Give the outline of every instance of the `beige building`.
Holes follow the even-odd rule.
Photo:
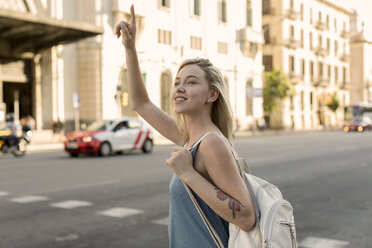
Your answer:
[[[338,5],[336,1],[326,0],[263,0],[263,25],[265,41],[263,52],[263,63],[266,71],[270,71],[274,68],[280,68],[294,84],[296,93],[294,97],[283,102],[278,111],[270,116],[270,124],[275,127],[300,130],[341,125],[343,120],[343,106],[350,104],[350,32],[350,26],[351,16],[356,12],[345,7]],[[334,114],[326,105],[336,93],[340,103],[338,110]]]
[[[361,103],[372,103],[372,42],[365,39],[363,32],[363,30],[359,32],[356,29],[351,39],[350,49],[351,51],[351,58],[350,62],[351,72],[350,76],[352,85],[350,95],[350,100],[352,104]]]

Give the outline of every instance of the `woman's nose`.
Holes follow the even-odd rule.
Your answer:
[[[181,83],[177,86],[176,90],[179,92],[184,92],[185,90],[184,91],[184,87],[183,83]]]

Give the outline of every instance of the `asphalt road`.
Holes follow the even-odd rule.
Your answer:
[[[156,146],[152,154],[135,153],[116,155],[106,158],[87,156],[72,159],[62,151],[31,153],[20,159],[7,155],[0,155],[0,248],[36,248],[53,247],[76,248],[81,247],[98,248],[107,247],[111,248],[122,247],[144,248],[149,247],[168,247],[167,222],[169,199],[168,186],[172,174],[164,162],[172,150],[172,145]],[[370,232],[372,225],[372,199],[370,191],[372,187],[372,133],[306,132],[244,137],[238,137],[235,142],[236,150],[248,161],[253,173],[279,186],[285,198],[291,202],[294,208],[298,239],[301,247],[316,248],[335,248],[348,247],[369,248],[372,241]]]

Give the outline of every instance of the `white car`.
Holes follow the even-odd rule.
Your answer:
[[[140,119],[127,117],[117,120],[106,120],[96,121],[91,124],[84,130],[71,132],[66,135],[66,139],[64,143],[65,150],[70,156],[75,157],[82,153],[97,153],[101,156],[106,156],[113,152],[117,152],[140,149],[145,153],[150,153],[153,148],[153,134],[150,128]]]

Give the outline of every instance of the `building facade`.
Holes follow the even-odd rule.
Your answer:
[[[275,68],[281,69],[295,86],[295,95],[283,102],[278,111],[270,116],[270,123],[273,127],[300,130],[317,129],[321,127],[340,126],[343,121],[343,106],[348,105],[350,101],[350,26],[351,16],[356,13],[352,10],[339,5],[335,1],[325,0],[263,0],[263,26],[265,42],[263,50],[263,63],[267,72]],[[331,100],[334,93],[339,100],[340,106],[334,113],[326,106]]]
[[[257,126],[252,124],[263,118],[262,97],[262,49],[263,37],[261,29],[261,1],[249,1],[245,0],[233,1],[216,0],[212,1],[169,1],[140,1],[135,4],[138,30],[137,48],[141,67],[146,86],[151,100],[165,111],[170,112],[171,100],[170,95],[178,67],[185,59],[197,57],[207,57],[221,71],[225,81],[230,102],[235,119],[235,124],[241,128],[251,128]],[[112,38],[112,28],[107,33],[107,38],[103,50],[103,78],[105,86],[111,84],[108,88],[104,109],[118,109],[121,115],[135,115],[128,104],[126,71],[124,57],[124,50],[120,42]],[[129,18],[130,2],[120,1],[114,1],[115,22]],[[113,118],[116,114],[106,110],[105,118]],[[115,103],[111,95],[115,94],[120,94]],[[107,80],[108,76],[117,76],[111,80]],[[110,49],[114,46],[116,51]],[[113,73],[108,71],[117,70]],[[113,60],[116,64],[112,65]]]
[[[57,44],[53,47],[39,51],[32,56],[33,66],[31,70],[35,78],[30,91],[32,95],[31,103],[38,129],[49,129],[57,121],[64,122],[66,131],[74,129],[75,123],[89,123],[98,119],[113,119],[123,116],[136,116],[129,103],[127,74],[124,49],[121,41],[114,37],[114,27],[122,19],[129,19],[130,4],[135,4],[137,25],[137,49],[144,80],[151,100],[165,111],[170,112],[170,94],[178,67],[182,61],[188,58],[201,57],[209,58],[215,66],[220,69],[224,77],[236,125],[242,128],[251,128],[263,118],[262,95],[262,48],[263,40],[261,10],[262,4],[260,0],[221,0],[207,1],[189,0],[185,1],[165,0],[120,1],[82,0],[75,1],[65,0],[27,1],[1,0],[7,2],[0,6],[5,9],[11,5],[13,9],[22,13],[27,12],[34,15],[44,15],[57,20],[91,24],[102,29],[102,35],[97,36],[65,45]]]

